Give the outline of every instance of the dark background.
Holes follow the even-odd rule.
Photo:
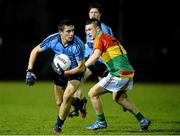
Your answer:
[[[178,3],[171,1],[143,1],[121,0],[114,0],[110,1],[96,1],[103,6],[103,12],[102,21],[111,27],[115,37],[119,39],[128,52],[129,59],[136,71],[135,79],[136,81],[169,82],[179,82],[180,71],[179,61],[180,55],[179,51],[180,37],[180,11],[178,7]],[[65,0],[67,1],[58,0],[0,0],[0,63],[0,80],[4,80],[23,79],[24,81],[30,51],[46,37],[51,34],[57,32],[57,26],[60,20],[65,18],[69,18],[74,20],[76,24],[76,34],[80,36],[84,42],[85,39],[84,24],[88,16],[88,5],[91,0]],[[50,50],[39,55],[35,64],[34,70],[40,80],[43,79],[47,79],[51,78],[51,71],[49,63],[51,62],[53,53]]]

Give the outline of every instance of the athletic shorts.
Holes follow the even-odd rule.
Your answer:
[[[84,75],[84,73],[77,74],[71,75],[67,77],[63,76],[59,76],[58,74],[54,72],[54,84],[62,87],[67,86],[67,82],[71,80],[79,80],[81,82],[82,79]]]
[[[123,78],[112,76],[109,72],[109,74],[98,82],[98,84],[108,91],[112,92],[116,92],[124,90],[131,90],[133,86],[133,78]]]
[[[93,74],[94,75],[98,77],[104,77],[105,72],[107,69],[106,65],[104,63],[97,61],[96,62],[95,64],[88,67]]]

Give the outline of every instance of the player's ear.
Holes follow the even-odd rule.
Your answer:
[[[100,31],[101,30],[99,26],[97,26],[96,29],[98,31]]]
[[[99,13],[99,21],[101,19],[102,13]]]
[[[63,32],[59,30],[59,34],[62,35]]]

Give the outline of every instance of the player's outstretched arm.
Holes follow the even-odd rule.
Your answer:
[[[41,50],[40,45],[37,45],[37,46],[33,48],[30,54],[28,65],[28,67],[26,71],[26,84],[30,86],[34,85],[34,84],[37,79],[35,75],[32,70],[33,70],[33,67],[36,59],[39,52],[41,52]]]
[[[93,64],[98,60],[101,55],[101,51],[99,49],[95,49],[94,52],[90,57],[85,63],[86,67],[88,67]]]
[[[32,71],[34,63],[36,59],[39,52],[41,52],[41,50],[40,45],[37,45],[37,46],[33,48],[30,54],[28,65],[28,68],[26,69],[31,69]]]

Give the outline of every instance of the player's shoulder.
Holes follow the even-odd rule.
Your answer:
[[[113,35],[113,33],[111,27],[110,27],[104,23],[102,21],[101,23],[101,27],[102,31],[108,34]]]
[[[58,40],[59,36],[59,33],[54,33],[49,35],[42,41],[45,42],[49,42],[53,40]]]
[[[109,26],[103,22],[101,22],[101,27],[102,27],[106,28],[111,29],[110,26]]]
[[[57,42],[59,39],[59,33],[54,33],[52,34],[51,34],[44,39],[40,44],[40,46],[41,48],[46,46],[49,45],[51,44],[49,43],[53,43],[51,42],[56,43],[57,43]]]
[[[107,33],[103,32],[96,38],[96,40],[97,42],[95,43],[102,43],[100,42],[105,43],[103,42],[108,43],[108,41],[110,41],[114,39],[115,38],[111,35]]]
[[[54,34],[50,34],[46,39],[55,39],[59,38],[59,33],[52,33]]]

